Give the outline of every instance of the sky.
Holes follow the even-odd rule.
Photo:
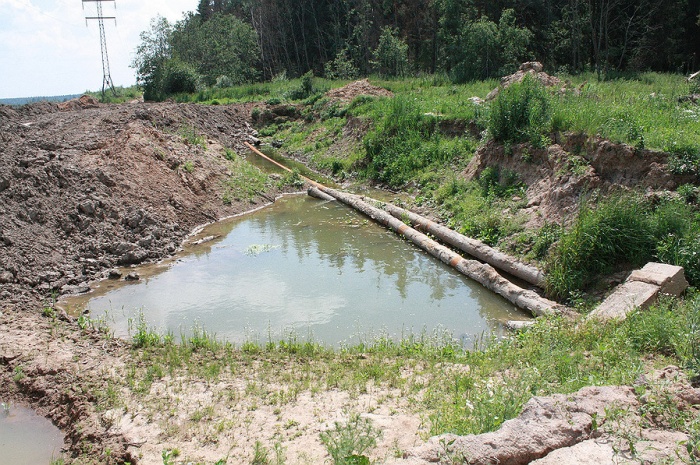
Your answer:
[[[98,22],[92,20],[86,25],[85,16],[96,16],[96,6],[94,2],[85,3],[84,11],[82,0],[0,0],[0,98],[13,98],[78,94],[88,90],[101,90],[103,79]],[[103,16],[116,16],[116,26],[114,20],[104,20],[111,76],[115,86],[129,86],[135,84],[135,70],[129,67],[133,59],[135,50],[139,43],[139,34],[148,29],[151,19],[160,15],[172,22],[182,19],[184,12],[196,10],[198,0],[118,0],[102,2]]]

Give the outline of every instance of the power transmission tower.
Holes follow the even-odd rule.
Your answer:
[[[97,20],[99,27],[103,73],[102,96],[103,101],[105,97],[105,89],[110,88],[115,96],[117,95],[111,76],[109,62],[104,25],[104,19],[114,19],[116,26],[116,16],[104,16],[102,9],[102,1],[112,1],[116,10],[116,0],[82,0],[83,10],[85,7],[85,3],[96,3],[97,15],[95,16],[86,16],[85,18],[87,26],[88,20]]]

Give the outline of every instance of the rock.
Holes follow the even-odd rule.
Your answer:
[[[517,320],[506,321],[505,326],[506,328],[512,331],[520,331],[528,328],[536,322],[533,320],[525,320],[523,321]]]
[[[134,247],[134,249],[124,254],[119,258],[118,263],[120,265],[128,265],[137,264],[143,262],[147,258],[149,254],[146,250]]]
[[[532,70],[538,73],[542,72],[544,68],[543,67],[542,63],[534,61],[532,62],[526,62],[521,64],[519,68],[520,71],[527,71]]]
[[[15,281],[15,277],[14,274],[9,271],[3,271],[1,272],[0,273],[0,283],[5,284],[13,283]]]
[[[202,238],[192,243],[195,245],[200,245],[204,243],[209,242],[221,236],[219,235],[211,235]]]
[[[140,276],[138,273],[134,272],[130,272],[125,276],[124,280],[129,281],[136,281],[140,280]]]
[[[617,287],[613,293],[609,296],[595,309],[589,314],[589,318],[596,318],[605,320],[614,319],[623,320],[632,311],[636,308],[646,308],[658,299],[660,294],[667,294],[678,296],[688,287],[682,267],[657,263],[649,263],[641,269],[634,271],[623,284]]]
[[[0,192],[1,192],[9,188],[10,186],[10,180],[5,178],[0,178]]]
[[[96,208],[95,203],[89,200],[86,200],[78,205],[78,209],[80,212],[90,216],[94,216]]]
[[[124,274],[120,271],[116,269],[110,269],[108,273],[108,278],[111,279],[120,279],[123,275]]]
[[[478,435],[458,436],[451,434],[433,437],[425,444],[407,452],[407,458],[412,459],[411,463],[430,463],[439,462],[443,456],[467,457],[470,463],[488,464],[493,463],[513,465],[523,465],[545,456],[554,450],[575,445],[590,438],[593,432],[594,416],[599,425],[604,420],[606,409],[613,405],[637,407],[638,403],[631,387],[621,386],[603,386],[601,387],[586,387],[574,394],[569,396],[559,394],[546,397],[534,397],[526,403],[520,416],[504,423],[498,431]]]
[[[86,284],[82,284],[74,285],[65,284],[67,285],[62,286],[60,290],[62,294],[83,294],[88,292],[92,289]]]

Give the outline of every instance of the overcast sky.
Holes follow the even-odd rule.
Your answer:
[[[0,0],[0,98],[6,98],[76,94],[89,90],[100,90],[102,86],[102,68],[98,25],[97,21],[89,21],[86,27],[85,16],[96,16],[95,2],[85,3],[85,11],[82,0]],[[105,20],[105,27],[111,74],[115,86],[129,86],[135,84],[135,72],[129,66],[138,43],[140,32],[148,29],[150,20],[159,13],[173,23],[183,17],[183,12],[196,10],[198,0],[117,0],[103,2],[103,16],[117,16],[117,24],[112,20]]]

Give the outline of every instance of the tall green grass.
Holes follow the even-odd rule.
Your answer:
[[[631,269],[654,259],[686,267],[686,273],[693,285],[700,284],[697,280],[700,264],[700,249],[700,243],[696,240],[700,226],[700,215],[693,207],[678,199],[664,200],[658,205],[636,194],[614,195],[600,201],[595,205],[583,204],[571,228],[563,233],[547,260],[548,293],[557,298],[566,299],[590,285],[596,278],[621,269]]]
[[[392,99],[380,101],[383,116],[363,139],[367,163],[364,175],[393,187],[401,187],[431,165],[442,165],[458,158],[470,158],[476,145],[468,138],[453,138],[440,134],[439,115],[423,113],[417,104],[408,97],[400,96]]]
[[[644,73],[633,79],[621,79],[599,83],[592,75],[569,77],[573,82],[571,87],[580,89],[580,93],[571,91],[560,93],[553,102],[553,123],[555,129],[579,132],[593,136],[598,135],[616,142],[627,143],[637,147],[665,151],[673,154],[680,159],[675,165],[678,172],[700,172],[700,107],[696,104],[680,101],[681,97],[688,95],[691,89],[682,75]]]
[[[542,137],[549,133],[551,116],[550,99],[544,85],[527,74],[522,81],[514,84],[502,90],[492,103],[488,120],[488,127],[491,137],[498,142],[517,143],[529,141],[537,146],[541,145]]]

